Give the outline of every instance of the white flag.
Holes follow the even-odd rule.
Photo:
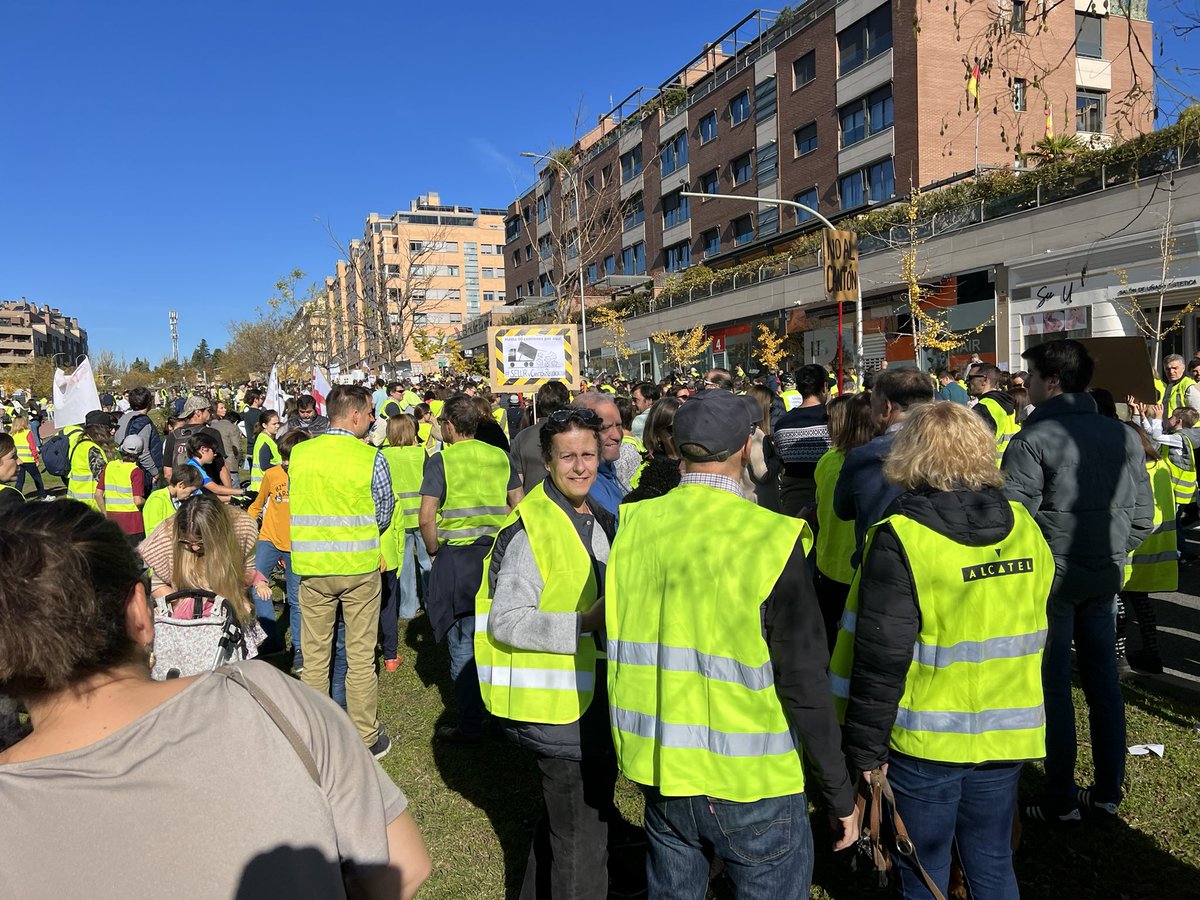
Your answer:
[[[275,411],[282,417],[286,401],[285,396],[279,384],[277,369],[277,364],[272,367],[269,378],[264,401],[264,409],[271,409]]]
[[[71,425],[82,424],[88,412],[99,410],[101,405],[89,359],[86,356],[69,377],[60,369],[56,368],[53,381],[54,422],[56,429]]]
[[[313,385],[312,394],[316,404],[317,413],[320,415],[326,415],[326,401],[331,389],[330,385],[318,366],[314,366],[313,373]]]

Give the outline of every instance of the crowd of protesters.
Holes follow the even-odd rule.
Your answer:
[[[429,737],[468,753],[499,734],[535,756],[543,795],[520,896],[605,898],[610,841],[646,846],[645,893],[656,898],[703,896],[716,857],[741,898],[808,897],[813,869],[809,801],[829,820],[834,852],[860,845],[864,809],[890,795],[916,852],[892,854],[902,897],[946,895],[955,868],[976,900],[1018,896],[1011,843],[1017,816],[1064,828],[1118,818],[1124,790],[1125,720],[1119,678],[1127,670],[1160,671],[1152,594],[1176,590],[1183,530],[1195,492],[1200,390],[1178,357],[1167,357],[1154,403],[1138,402],[1089,388],[1095,366],[1082,344],[1064,339],[1029,348],[1019,373],[977,359],[963,372],[892,366],[865,373],[813,365],[754,378],[717,368],[655,382],[605,378],[576,390],[552,380],[531,395],[493,394],[478,379],[412,379],[336,386],[320,399],[300,384],[275,410],[255,383],[200,392],[132,390],[69,426],[61,492],[40,467],[54,429],[35,403],[7,410],[0,445],[0,733],[1,896],[62,896],[87,872],[93,896],[413,896],[433,867],[403,793],[379,765],[393,744],[380,714],[379,683],[401,669],[399,623],[424,615],[436,641],[448,643],[454,719]],[[227,598],[245,633],[242,661],[206,674],[157,680],[155,604],[181,590]],[[1088,702],[1093,781],[1079,785],[1071,649]],[[644,826],[622,836],[613,797],[618,771],[643,790]],[[1018,800],[1018,777],[1028,762],[1044,762],[1044,795]],[[158,844],[172,848],[172,866],[143,865]],[[1136,614],[1141,641],[1127,651],[1125,612]]]

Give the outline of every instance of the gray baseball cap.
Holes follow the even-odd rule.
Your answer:
[[[713,390],[699,393],[690,398],[676,412],[673,424],[673,432],[676,445],[685,459],[695,462],[723,461],[741,450],[756,424],[762,417],[758,402],[748,397],[721,390]]]

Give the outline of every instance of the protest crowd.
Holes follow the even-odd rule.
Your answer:
[[[718,369],[639,383],[608,375],[575,387],[551,380],[528,394],[493,394],[479,378],[416,377],[356,384],[133,389],[66,424],[45,402],[5,400],[0,458],[0,897],[60,897],[76,891],[85,871],[89,897],[412,897],[437,868],[416,825],[423,815],[378,764],[393,747],[380,715],[380,684],[415,662],[401,654],[400,629],[420,615],[448,649],[453,718],[427,737],[487,766],[487,742],[507,739],[535,758],[543,796],[520,892],[522,898],[610,897],[610,850],[631,844],[644,848],[645,870],[633,896],[702,898],[716,867],[739,898],[808,898],[815,856],[835,854],[885,869],[901,897],[1017,898],[1013,845],[1022,819],[1062,829],[1099,827],[1118,819],[1126,788],[1123,672],[1160,672],[1154,595],[1177,590],[1184,527],[1194,521],[1200,389],[1180,357],[1165,359],[1152,404],[1090,388],[1094,364],[1083,344],[1061,339],[1028,348],[1018,373],[979,360],[962,372],[895,367],[834,375],[822,364],[750,375]],[[619,775],[643,794],[643,823],[625,823],[613,805]],[[1085,692],[1091,735],[1076,735],[1072,664]],[[1044,768],[1044,794],[1026,797],[1017,784],[1027,763]],[[1079,778],[1079,742],[1090,744],[1092,778]]]

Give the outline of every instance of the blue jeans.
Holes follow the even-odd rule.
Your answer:
[[[919,860],[944,895],[948,888],[952,844],[956,844],[970,895],[978,900],[1019,900],[1019,891],[1012,865],[1011,839],[1021,761],[970,766],[958,766],[923,760],[891,752],[887,777],[894,791],[897,808],[907,828]],[[927,898],[931,895],[908,857],[893,852],[900,880],[900,895],[905,898]]]
[[[420,576],[420,597],[426,596],[428,589],[428,577],[432,564],[424,543],[417,529],[408,529],[405,534],[404,554],[403,558],[404,562],[399,571],[399,602],[398,617],[402,619],[411,619],[416,616],[419,606],[417,587],[418,569]],[[411,565],[415,557],[416,565]]]
[[[30,476],[38,492],[39,499],[46,497],[47,495],[37,464],[33,463],[21,463],[18,469],[17,478],[15,486],[16,490],[23,492],[23,488],[26,474]]]
[[[813,863],[813,840],[804,793],[740,803],[702,796],[666,797],[653,788],[645,788],[645,830],[649,845],[647,862],[648,896],[652,898],[704,897],[710,868],[708,847],[725,861],[727,873],[733,882],[738,900],[805,900],[809,897]]]
[[[281,561],[284,565],[285,571],[286,601],[289,613],[290,640],[294,653],[293,665],[298,668],[303,665],[300,640],[301,618],[298,597],[300,578],[293,570],[289,551],[281,550],[270,542],[259,540],[256,546],[255,557],[255,569],[269,580],[273,570]],[[256,611],[261,620],[266,603],[260,606],[256,600]],[[273,603],[269,615],[274,622]]]
[[[468,615],[457,620],[451,627],[447,635],[450,658],[450,672],[454,687],[457,705],[458,727],[461,732],[468,735],[479,735],[482,731],[482,718],[483,708],[474,653],[475,616]]]
[[[337,616],[335,647],[332,660],[330,696],[343,710],[347,710],[346,689],[346,678],[348,670],[348,665],[346,653],[346,640],[345,625],[339,608]]]
[[[1077,741],[1071,686],[1071,648],[1074,641],[1077,663],[1088,708],[1095,781],[1094,800],[1115,803],[1121,801],[1126,749],[1125,710],[1115,664],[1115,597],[1091,598],[1075,603],[1068,599],[1052,597],[1048,605],[1048,635],[1042,666],[1046,722],[1047,753],[1045,763],[1048,811],[1058,816],[1077,807],[1075,776]]]

